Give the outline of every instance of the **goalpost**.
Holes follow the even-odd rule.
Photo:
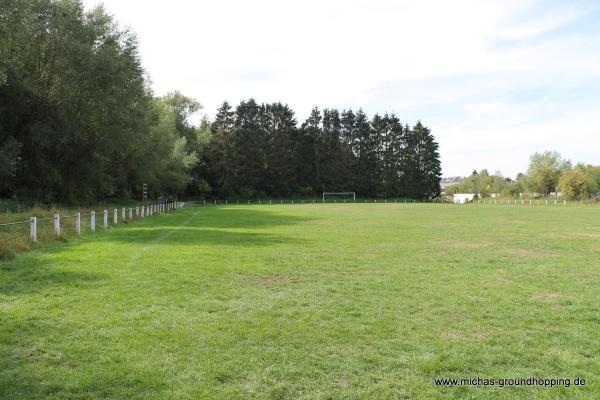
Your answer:
[[[332,197],[341,196],[348,196],[349,199],[351,197],[354,202],[356,199],[356,197],[355,192],[323,192],[322,198],[323,204],[325,201],[326,196],[334,196]]]

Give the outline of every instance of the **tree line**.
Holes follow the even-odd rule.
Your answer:
[[[219,109],[214,122],[210,124],[211,136],[200,166],[205,182],[200,181],[199,191],[211,188],[217,197],[304,196],[319,194],[324,191],[353,191],[364,197],[409,197],[420,198],[438,196],[441,170],[437,144],[429,129],[419,122],[412,127],[402,124],[395,114],[374,115],[370,120],[363,111],[327,109],[321,110],[314,108],[307,119],[299,127],[292,109],[282,103],[260,104],[252,99],[241,102],[234,110],[226,101]]]
[[[499,171],[492,175],[485,169],[478,171],[474,170],[472,174],[464,179],[461,183],[448,187],[446,191],[448,194],[461,193],[476,193],[483,197],[487,197],[492,193],[513,197],[524,195],[539,197],[558,195],[571,200],[584,200],[600,193],[600,166],[580,163],[574,166],[570,160],[564,158],[556,151],[537,152],[530,156],[528,170],[524,173],[519,173],[515,179],[505,178]]]
[[[306,121],[298,125],[294,111],[282,103],[260,104],[253,99],[241,102],[234,108],[224,102],[213,121],[204,120],[196,127],[188,118],[201,108],[200,104],[176,91],[161,97],[154,96],[142,66],[135,34],[120,27],[101,6],[87,12],[80,1],[56,0],[5,0],[0,11],[0,197],[26,198],[44,202],[91,202],[108,198],[130,198],[140,196],[143,182],[148,184],[152,195],[181,195],[204,197],[307,196],[326,191],[354,191],[365,197],[398,196],[421,198],[439,195],[440,167],[438,147],[429,129],[419,122],[412,127],[402,124],[395,114],[376,115],[369,119],[363,111],[314,109]]]
[[[178,127],[177,113],[173,108],[172,96],[157,99],[151,92],[141,64],[136,37],[133,33],[118,28],[116,23],[100,6],[87,13],[79,1],[23,0],[4,0],[0,12],[0,196],[33,199],[44,202],[89,202],[105,198],[125,198],[141,192],[143,181],[162,192],[178,191],[187,183],[189,171],[197,161],[197,156]]]

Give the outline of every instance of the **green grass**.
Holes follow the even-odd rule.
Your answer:
[[[63,243],[54,242],[0,264],[0,399],[66,398],[233,399],[396,399],[421,398],[461,399],[600,398],[600,208],[581,206],[547,206],[331,204],[327,205],[190,207]],[[528,377],[586,378],[583,387],[436,387],[434,378],[515,378]]]

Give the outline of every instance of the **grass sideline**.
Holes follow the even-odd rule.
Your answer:
[[[192,206],[68,243],[52,242],[0,265],[0,399],[51,398],[383,399],[398,398],[461,398],[508,399],[600,398],[599,310],[600,208],[582,206],[544,207],[408,204],[328,204],[324,205],[203,207]],[[586,378],[586,387],[436,387],[435,378],[518,378],[527,377]]]
[[[109,211],[109,220],[112,225],[112,213],[115,208],[119,210],[119,223],[121,223],[121,208],[139,207],[140,203],[118,203],[109,205],[99,205],[95,207],[82,207],[74,208],[53,206],[46,207],[42,206],[24,207],[22,211],[0,213],[0,224],[21,221],[29,221],[32,216],[36,216],[38,220],[37,231],[37,243],[32,243],[30,239],[30,224],[13,225],[8,227],[0,226],[0,261],[12,259],[18,254],[26,252],[34,248],[46,245],[56,240],[53,220],[39,220],[52,217],[58,212],[61,216],[61,234],[60,241],[68,242],[78,237],[75,230],[75,218],[64,218],[74,216],[77,212],[81,212],[81,235],[93,234],[90,229],[90,217],[82,214],[89,214],[91,210],[97,211],[96,220],[97,230],[101,228],[103,215],[101,214],[105,209]]]

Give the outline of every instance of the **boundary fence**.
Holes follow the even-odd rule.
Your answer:
[[[225,199],[223,200],[214,199],[197,201],[197,203],[204,205],[248,205],[252,204],[259,205],[286,205],[319,204],[355,203],[390,204],[445,204],[468,205],[480,204],[501,205],[526,205],[565,206],[570,203],[563,199],[560,200],[556,199],[539,199],[535,200],[531,199],[480,199],[465,203],[457,203],[441,198],[428,200],[400,199],[342,199],[338,200],[304,199],[279,199],[229,200]]]
[[[68,219],[75,219],[75,231],[77,235],[81,235],[82,229],[82,220],[89,218],[89,228],[91,232],[96,232],[96,219],[98,215],[102,215],[102,227],[106,230],[109,226],[109,210],[104,209],[102,213],[92,210],[88,213],[84,213],[78,212],[72,215],[61,215],[57,213],[52,217],[39,218],[35,216],[30,217],[28,221],[19,221],[0,224],[0,228],[29,224],[29,237],[32,242],[37,242],[38,238],[38,223],[44,221],[53,221],[54,233],[57,239],[61,238],[61,221]],[[150,204],[133,207],[117,209],[112,210],[112,225],[119,225],[119,213],[121,223],[130,222],[157,214],[164,213],[184,207],[185,202],[170,202],[168,203],[160,203]]]

